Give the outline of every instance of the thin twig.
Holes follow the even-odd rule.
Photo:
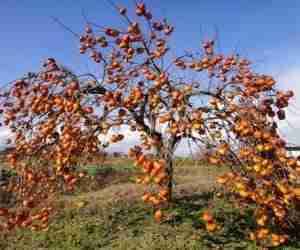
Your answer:
[[[81,36],[75,32],[69,27],[67,26],[58,19],[59,18],[54,17],[50,17],[52,20],[58,24],[63,28],[69,32],[74,36],[78,38]]]

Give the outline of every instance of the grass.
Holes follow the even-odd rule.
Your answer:
[[[123,250],[137,249],[146,250],[159,249],[163,250],[174,249],[247,249],[258,249],[253,242],[247,240],[247,228],[253,224],[249,209],[249,215],[241,217],[238,210],[223,199],[215,196],[210,191],[213,186],[213,177],[223,169],[194,166],[186,166],[182,165],[175,170],[176,179],[175,198],[171,206],[165,210],[165,219],[160,223],[156,223],[153,219],[153,209],[140,201],[141,195],[146,188],[131,182],[129,178],[123,178],[123,173],[134,173],[137,169],[129,162],[119,162],[100,167],[95,177],[99,175],[113,176],[108,183],[96,190],[82,191],[66,197],[62,197],[60,204],[64,209],[53,219],[53,223],[47,232],[32,232],[21,230],[17,231],[15,236],[0,240],[0,249],[7,250],[16,249],[33,250],[53,249],[77,250],[102,249]],[[213,235],[208,233],[204,227],[204,223],[199,216],[208,207],[215,213],[218,222],[223,228]],[[300,249],[295,241],[293,245],[283,248],[276,248],[289,250]]]
[[[107,202],[105,205],[100,202],[98,204],[88,203],[84,206],[79,208],[74,204],[69,206],[64,212],[57,217],[48,232],[39,232],[35,233],[19,231],[15,240],[2,241],[1,249],[70,249],[156,249],[215,249],[220,246],[223,249],[254,249],[252,243],[246,241],[240,231],[235,231],[240,225],[232,225],[230,237],[225,233],[214,236],[207,233],[204,229],[204,224],[199,218],[201,211],[206,208],[211,195],[207,194],[192,196],[183,198],[174,202],[173,206],[167,210],[168,217],[163,223],[159,224],[153,221],[151,209],[140,202],[133,201],[129,202],[119,200]]]

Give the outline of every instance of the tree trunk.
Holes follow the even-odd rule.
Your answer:
[[[167,181],[166,182],[165,187],[168,191],[168,202],[171,202],[173,197],[172,198],[173,190],[173,159],[174,149],[176,142],[174,138],[172,138],[167,141],[167,145],[166,145],[161,149],[160,154],[160,158],[165,160],[166,166],[165,164],[166,169],[166,173],[168,177]]]
[[[169,153],[167,153],[164,158],[164,159],[166,162],[166,172],[168,176],[168,181],[167,179],[166,187],[168,191],[168,202],[170,202],[172,201],[173,183],[173,155]]]
[[[161,147],[157,146],[155,148],[154,146],[153,152],[154,156],[159,158],[161,154],[160,153],[160,148]]]

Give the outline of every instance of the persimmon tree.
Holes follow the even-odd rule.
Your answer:
[[[177,56],[172,55],[172,44],[168,41],[175,28],[165,19],[156,21],[144,3],[137,3],[135,7],[136,18],[129,14],[126,8],[115,6],[125,24],[123,28],[118,28],[88,23],[83,34],[79,36],[80,54],[86,54],[99,66],[99,76],[90,73],[78,75],[65,69],[53,58],[47,59],[41,70],[11,83],[8,91],[2,93],[3,124],[14,133],[14,149],[7,157],[10,166],[22,177],[7,187],[16,197],[17,209],[0,208],[4,230],[10,230],[18,226],[44,230],[48,225],[49,215],[53,208],[53,197],[59,193],[62,187],[72,190],[77,181],[86,174],[76,171],[78,155],[96,152],[108,144],[103,138],[109,136],[109,144],[116,143],[124,139],[125,135],[120,132],[123,127],[139,132],[141,143],[128,150],[128,154],[142,170],[136,182],[157,186],[141,198],[156,208],[155,218],[160,221],[163,215],[160,209],[163,204],[172,202],[173,166],[174,150],[184,139],[200,145],[206,145],[210,150],[210,162],[214,165],[225,164],[231,166],[231,171],[216,179],[234,198],[237,203],[244,206],[251,204],[256,206],[254,215],[257,223],[257,230],[250,232],[251,239],[267,244],[278,245],[287,241],[288,235],[297,226],[300,194],[299,182],[300,162],[288,155],[285,149],[285,141],[280,137],[277,127],[278,120],[285,120],[285,110],[294,92],[276,90],[276,83],[273,77],[252,71],[250,61],[238,55],[226,55],[215,53],[214,40],[205,40],[195,52],[189,51]],[[208,231],[215,231],[218,226],[208,211],[203,215]],[[153,149],[157,149],[158,157],[153,159],[146,153]],[[271,232],[270,228],[275,225],[277,232]]]

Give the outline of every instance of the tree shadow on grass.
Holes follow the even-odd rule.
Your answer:
[[[241,241],[246,245],[248,240],[247,237],[246,230],[254,226],[251,216],[248,214],[240,215],[238,210],[222,208],[222,203],[217,205],[218,208],[209,208],[211,203],[215,202],[213,192],[202,192],[204,193],[187,195],[181,197],[175,198],[169,210],[172,215],[165,223],[166,223],[172,226],[177,226],[183,223],[190,222],[193,228],[198,231],[201,236],[201,243],[210,247],[221,247],[227,245],[241,245]],[[212,213],[216,213],[216,219],[222,227],[218,232],[212,234],[207,232],[205,229],[205,223],[201,218],[202,211],[210,209]],[[239,249],[238,246],[235,247],[231,249]],[[245,249],[242,245],[241,249]]]
[[[204,193],[196,194],[186,195],[178,197],[175,197],[170,205],[167,209],[169,216],[165,223],[173,226],[181,224],[186,221],[193,223],[193,227],[198,228],[201,226],[201,222],[199,225],[199,219],[200,211],[204,209],[208,206],[209,202],[213,197],[213,194],[210,192],[202,192]]]
[[[179,197],[175,197],[170,207],[168,208],[170,216],[164,223],[168,224],[171,226],[178,226],[181,224],[189,222],[195,230],[198,230],[200,236],[201,243],[209,247],[217,247],[235,249],[244,249],[255,244],[249,240],[249,232],[254,231],[256,224],[253,215],[253,209],[249,208],[245,209],[242,214],[240,210],[232,206],[229,201],[222,199],[214,199],[214,195],[213,192],[204,192],[199,194],[189,194]],[[201,218],[202,211],[209,209],[215,214],[215,218],[217,222],[221,227],[221,229],[214,233],[210,233],[205,230],[205,223]],[[286,249],[286,247],[291,247],[291,249],[300,249],[300,240],[297,236],[290,239],[288,244],[283,247],[278,247],[275,249]],[[209,208],[211,203],[215,204],[213,208]]]

